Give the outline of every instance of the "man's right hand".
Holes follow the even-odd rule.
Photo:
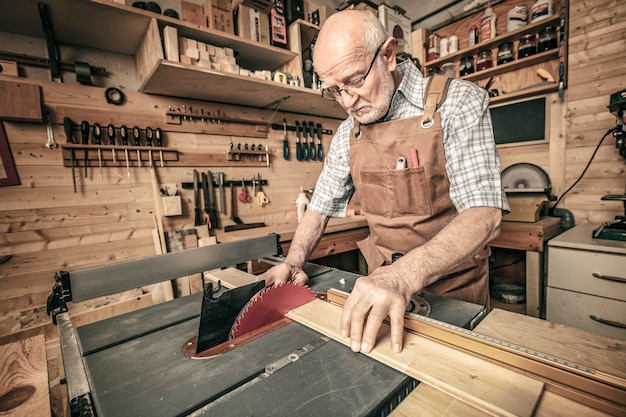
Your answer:
[[[298,284],[304,284],[308,281],[308,277],[304,271],[299,267],[293,266],[286,261],[274,266],[264,273],[259,276],[259,280],[265,280],[265,285],[269,286],[273,284],[282,284],[291,281]]]

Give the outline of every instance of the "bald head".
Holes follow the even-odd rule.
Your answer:
[[[384,27],[377,17],[368,11],[358,10],[344,10],[330,16],[323,25],[316,40],[314,51],[314,63],[319,60],[318,52],[326,54],[331,51],[360,50],[365,54],[373,52],[387,37]]]

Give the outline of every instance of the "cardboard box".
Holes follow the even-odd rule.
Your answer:
[[[269,45],[269,22],[268,15],[245,5],[240,5],[235,12],[236,31],[238,36],[265,44]]]
[[[207,20],[207,26],[212,29],[232,34],[235,35],[232,10],[231,0],[206,0],[204,6],[204,13]]]
[[[305,8],[305,19],[311,23],[317,25],[321,27],[325,22],[328,17],[337,12],[338,11],[330,7],[324,5],[320,5],[312,1],[306,1],[304,6]]]
[[[405,52],[411,54],[412,50],[411,22],[409,18],[390,7],[382,3],[378,8],[378,15],[389,36],[395,37],[397,41],[396,53]]]

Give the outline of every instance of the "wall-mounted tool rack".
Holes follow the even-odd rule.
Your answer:
[[[128,157],[131,168],[138,167],[138,150],[141,163],[141,167],[149,167],[150,161],[150,152],[154,166],[160,166],[160,154],[162,151],[164,166],[171,166],[172,163],[180,160],[177,149],[162,147],[106,145],[61,144],[63,155],[63,163],[64,167],[71,167],[71,150],[74,150],[74,167],[85,167],[85,160],[88,167],[98,167],[98,149],[101,149],[101,157],[102,167],[126,167],[126,161],[125,150],[128,150]],[[115,152],[117,161],[113,161],[113,149]]]
[[[253,163],[255,162],[261,165],[270,166],[270,154],[268,146],[269,145],[265,145],[265,150],[240,150],[232,149],[227,152],[227,158],[229,161],[240,162],[247,162],[247,164]]]

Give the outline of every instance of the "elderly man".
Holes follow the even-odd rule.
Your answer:
[[[340,325],[342,337],[350,338],[351,350],[367,353],[374,347],[381,324],[387,316],[391,325],[391,347],[396,353],[402,350],[404,314],[411,295],[422,290],[488,306],[488,242],[498,236],[502,214],[509,209],[500,181],[500,164],[494,141],[486,91],[469,82],[440,77],[425,79],[411,61],[396,64],[395,39],[387,36],[378,18],[366,11],[349,10],[333,14],[320,30],[314,50],[314,67],[323,83],[323,97],[336,101],[347,111],[348,117],[339,127],[333,139],[308,210],[299,224],[285,262],[272,268],[262,276],[268,285],[288,281],[303,283],[308,279],[302,268],[323,234],[328,218],[345,216],[348,203],[355,191],[365,212],[371,236],[358,244],[368,264],[370,275],[359,278],[344,306]]]

